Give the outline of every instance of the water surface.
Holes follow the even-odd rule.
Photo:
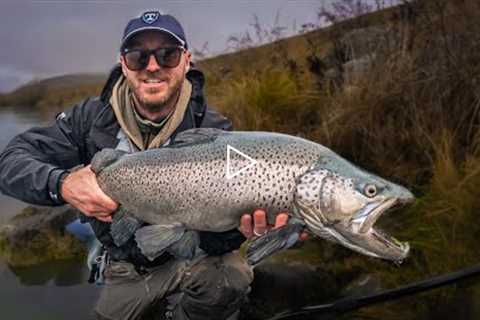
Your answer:
[[[87,283],[88,271],[83,262],[75,261],[67,261],[43,264],[39,266],[24,268],[13,268],[5,264],[0,258],[0,319],[16,320],[31,319],[41,320],[62,319],[77,320],[94,319],[92,312],[94,304],[98,295],[98,288]],[[0,108],[0,150],[2,150],[15,135],[33,126],[46,125],[53,122],[54,115],[42,114],[28,108]],[[0,225],[4,224],[27,204],[4,195],[0,193]]]

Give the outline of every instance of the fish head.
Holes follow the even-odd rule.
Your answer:
[[[409,244],[395,239],[374,226],[378,219],[385,213],[393,208],[413,202],[415,198],[411,192],[405,188],[361,169],[344,159],[335,155],[328,157],[323,157],[304,174],[297,179],[294,209],[294,214],[305,222],[309,230],[317,236],[339,243],[357,252],[374,257],[400,262],[405,259],[409,252]]]

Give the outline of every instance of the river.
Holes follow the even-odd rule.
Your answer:
[[[13,269],[4,263],[0,258],[0,319],[16,320],[33,319],[39,320],[48,319],[62,319],[77,320],[94,319],[92,310],[98,295],[98,289],[93,285],[87,284],[88,269],[77,261],[71,262],[67,261],[46,264],[35,267]],[[53,121],[55,115],[46,115],[24,108],[0,108],[0,151],[17,134],[33,126],[47,124]],[[0,225],[4,223],[27,204],[1,194],[0,195]]]

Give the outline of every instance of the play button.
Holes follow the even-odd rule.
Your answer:
[[[238,175],[256,164],[258,161],[247,155],[235,148],[227,144],[227,155],[226,172],[226,176],[228,180]]]

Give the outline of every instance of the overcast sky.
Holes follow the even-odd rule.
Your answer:
[[[210,54],[225,51],[227,37],[247,31],[255,13],[266,28],[273,26],[278,11],[281,25],[288,27],[291,33],[297,25],[297,30],[303,23],[317,22],[317,10],[332,0],[188,0],[124,1],[120,0],[88,1],[83,0],[71,1],[49,0],[51,1],[0,0],[0,92],[9,90],[31,79],[61,74],[83,72],[107,72],[116,60],[121,35],[128,20],[146,10],[157,9],[175,16],[183,25],[191,47],[201,49],[207,41]]]

